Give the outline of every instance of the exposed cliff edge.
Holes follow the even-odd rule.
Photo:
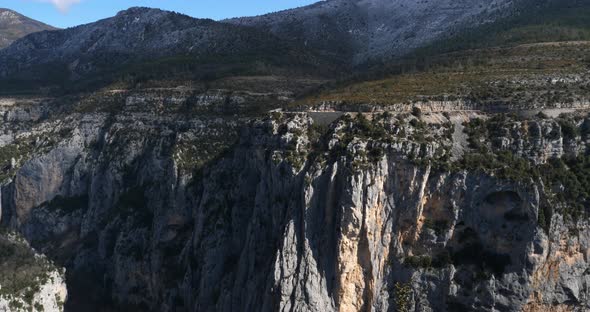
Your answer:
[[[590,120],[584,110],[559,117],[495,115],[476,112],[346,114],[328,125],[321,115],[305,113],[273,113],[264,119],[250,121],[225,117],[188,114],[181,98],[171,102],[144,98],[140,103],[126,97],[117,111],[81,112],[32,118],[29,129],[15,129],[0,147],[2,159],[2,223],[22,233],[32,246],[67,269],[68,297],[66,309],[91,311],[99,307],[167,311],[200,310],[232,311],[583,311],[590,308],[590,227],[588,223],[588,147]]]
[[[2,267],[0,274],[0,311],[6,312],[37,311],[62,311],[67,295],[64,270],[57,267],[45,257],[36,253],[21,236],[15,233],[3,231],[0,235],[0,260]]]

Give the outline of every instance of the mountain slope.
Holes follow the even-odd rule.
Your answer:
[[[296,68],[315,67],[313,54],[298,48],[256,29],[220,23],[211,20],[195,19],[185,15],[148,8],[131,8],[111,18],[65,30],[33,34],[22,39],[0,52],[0,80],[5,88],[32,88],[42,86],[62,86],[84,80],[107,81],[115,75],[152,75],[161,77],[171,73],[184,72],[197,75],[217,74],[227,69],[231,71],[246,70],[256,66],[279,66]]]
[[[329,0],[305,7],[261,16],[232,19],[225,22],[241,25],[247,25],[268,30],[281,37],[289,37],[303,45],[319,47],[326,53],[349,57],[355,63],[360,64],[372,59],[398,57],[406,54],[418,47],[455,31],[492,21],[500,16],[509,14],[514,1],[506,0],[482,1],[454,1],[376,0]]]
[[[467,28],[429,43],[398,59],[383,59],[377,60],[358,74],[343,80],[325,85],[296,103],[295,107],[309,106],[358,111],[359,105],[395,107],[432,100],[465,101],[481,106],[504,104],[518,101],[520,105],[537,107],[575,102],[587,98],[587,74],[590,63],[589,53],[590,49],[590,4],[584,1],[573,0],[553,1],[525,0],[514,5],[510,12],[492,22],[473,27]]]
[[[468,28],[452,36],[438,40],[418,50],[416,54],[425,56],[452,51],[475,49],[531,43],[567,41],[590,41],[590,2],[577,0],[563,0],[559,1],[553,0],[540,1],[532,0],[525,0],[520,3],[513,14],[497,20],[493,23]]]
[[[315,75],[326,72],[346,74],[351,66],[403,56],[415,49],[466,28],[490,22],[502,16],[511,14],[512,0],[478,1],[456,1],[416,2],[412,0],[385,1],[381,0],[329,0],[305,7],[256,17],[228,20],[222,23],[196,19],[175,13],[143,8],[133,8],[101,21],[57,32],[34,34],[20,40],[0,54],[0,81],[4,92],[19,89],[37,89],[44,87],[71,88],[72,83],[82,84],[87,88],[94,88],[101,83],[131,76],[131,80],[138,81],[137,75],[152,77],[178,76],[178,71],[183,71],[185,78],[198,79],[227,70],[231,72],[255,71],[267,67],[294,70]]]
[[[127,81],[131,85],[155,79],[198,80],[238,74],[294,74],[344,76],[349,74],[351,69],[362,72],[377,67],[381,68],[395,60],[418,52],[426,56],[438,53],[448,46],[466,48],[471,41],[500,43],[513,23],[509,21],[520,18],[531,0],[458,1],[370,0],[329,0],[305,7],[255,17],[239,18],[219,22],[192,18],[181,14],[146,8],[134,8],[121,12],[114,17],[63,31],[33,34],[22,39],[0,53],[0,92],[6,93],[44,89],[56,90],[90,90],[119,81]],[[555,4],[552,0],[534,1],[536,8]],[[523,26],[512,34],[525,37],[528,28]],[[538,32],[530,38],[536,39],[545,33]],[[575,3],[577,0],[568,0],[560,3]],[[488,38],[488,34],[495,34],[497,38]]]
[[[31,33],[47,30],[54,30],[55,28],[24,16],[11,10],[0,8],[0,49],[7,47],[14,41]]]
[[[302,97],[292,106],[299,110],[303,107],[318,107],[349,111],[357,111],[362,107],[380,107],[386,109],[410,108],[414,105],[426,102],[437,101],[441,103],[452,103],[467,102],[479,107],[496,107],[507,105],[514,108],[560,106],[577,102],[584,102],[590,95],[588,84],[590,60],[590,41],[575,41],[571,42],[551,42],[462,51],[403,61],[382,69],[383,73],[373,72],[350,80],[325,85]]]

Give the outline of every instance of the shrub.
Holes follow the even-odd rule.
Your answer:
[[[438,220],[426,219],[424,222],[424,226],[431,229],[435,231],[436,235],[441,235],[448,230],[449,226],[448,222],[445,220]]]
[[[581,130],[582,139],[587,140],[590,138],[590,119],[585,119],[582,125]]]
[[[564,213],[575,220],[579,219],[582,215],[587,214],[590,206],[590,156],[579,156],[577,157],[562,159],[552,159],[545,165],[541,166],[540,173],[545,185],[549,188],[547,192],[552,193],[552,188],[556,186],[563,190],[554,194],[554,199],[562,203],[566,203],[566,207]],[[544,221],[547,223],[552,215],[552,211],[544,211]],[[546,224],[547,228],[550,225]]]
[[[438,268],[444,267],[450,264],[452,264],[452,261],[450,253],[446,250],[444,250],[444,251],[436,255],[434,259],[432,261],[432,266]]]
[[[432,265],[432,258],[429,256],[406,256],[404,260],[404,265],[415,268],[430,268]]]
[[[410,302],[412,295],[412,289],[410,283],[401,283],[399,282],[395,284],[395,301],[396,307],[398,312],[409,312],[411,307]]]
[[[412,109],[412,115],[418,118],[421,118],[422,116],[422,110],[418,107],[414,106]]]
[[[565,139],[570,140],[574,140],[580,135],[580,131],[577,126],[572,123],[571,121],[563,119],[561,119],[558,121],[561,128],[562,134],[564,138]]]

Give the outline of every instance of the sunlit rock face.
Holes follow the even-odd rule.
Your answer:
[[[19,134],[9,146],[20,143],[9,177],[2,186],[2,223],[19,231],[36,249],[67,269],[68,298],[66,308],[92,310],[101,307],[174,311],[190,310],[303,311],[472,311],[545,311],[549,309],[573,310],[589,308],[588,264],[590,237],[586,207],[572,209],[568,200],[555,196],[568,181],[551,183],[532,169],[560,158],[566,159],[587,153],[586,115],[575,113],[561,119],[531,117],[523,119],[469,112],[409,114],[399,113],[345,114],[336,120],[313,113],[276,113],[254,121],[200,117],[180,118],[174,110],[136,111],[137,101],[128,98],[117,116],[99,112],[81,113],[50,121],[37,121],[32,128]],[[145,97],[143,106],[161,102]],[[488,152],[484,162],[478,160],[485,147]],[[566,125],[580,131],[566,131]]]

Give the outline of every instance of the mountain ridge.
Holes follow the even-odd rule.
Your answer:
[[[339,78],[354,72],[371,72],[373,67],[383,68],[399,59],[417,54],[428,57],[455,40],[475,40],[463,34],[474,29],[483,29],[484,33],[476,32],[471,36],[485,43],[485,29],[491,29],[523,14],[530,0],[458,1],[416,2],[412,0],[329,0],[306,6],[253,17],[246,17],[215,21],[208,19],[197,19],[183,14],[144,7],[132,7],[106,19],[54,32],[32,34],[18,40],[10,47],[0,51],[0,90],[4,93],[38,90],[61,90],[68,93],[77,90],[90,90],[108,85],[116,81],[132,81],[132,85],[145,80],[174,78],[187,80],[201,80],[213,77],[249,74],[260,75],[282,73]],[[545,0],[535,3],[535,8],[552,5],[558,2]],[[564,3],[578,3],[574,0],[568,0]]]
[[[254,66],[258,63],[270,64],[277,63],[285,63],[303,66],[314,62],[312,52],[306,51],[256,29],[221,23],[208,19],[197,19],[178,13],[149,8],[135,7],[119,12],[116,16],[91,23],[55,32],[37,33],[24,37],[0,52],[0,80],[6,80],[5,85],[23,85],[44,86],[63,83],[73,83],[86,79],[98,80],[131,67],[132,73],[124,73],[129,75],[142,74],[143,68],[133,69],[134,65],[154,65],[161,60],[183,68],[191,64],[200,70],[192,69],[187,71],[203,75],[207,72],[220,71],[224,66],[239,70],[240,66]]]
[[[492,21],[497,17],[493,13],[502,11],[506,12],[518,1],[506,0],[484,1],[454,1],[416,2],[412,0],[385,1],[380,0],[333,0],[319,2],[309,6],[252,17],[237,18],[225,20],[225,22],[242,25],[247,25],[267,30],[275,34],[293,37],[301,43],[322,46],[328,54],[344,50],[355,64],[361,64],[376,58],[394,58],[403,56],[423,44],[442,37],[445,33],[465,27]]]
[[[14,86],[30,85],[29,89],[48,88],[60,88],[87,79],[101,79],[134,64],[155,61],[162,58],[180,58],[181,67],[188,63],[197,63],[191,73],[201,71],[204,66],[250,62],[245,71],[267,66],[299,71],[309,75],[317,75],[319,71],[342,77],[355,67],[362,70],[362,64],[377,58],[389,59],[399,57],[420,46],[438,39],[451,29],[466,27],[466,23],[483,14],[489,16],[488,11],[500,11],[512,1],[496,0],[492,2],[425,2],[415,3],[409,0],[386,2],[378,0],[332,0],[257,17],[219,21],[196,19],[181,14],[149,8],[135,7],[120,12],[113,17],[56,32],[35,34],[22,38],[0,53],[0,77],[5,89],[12,90]]]

